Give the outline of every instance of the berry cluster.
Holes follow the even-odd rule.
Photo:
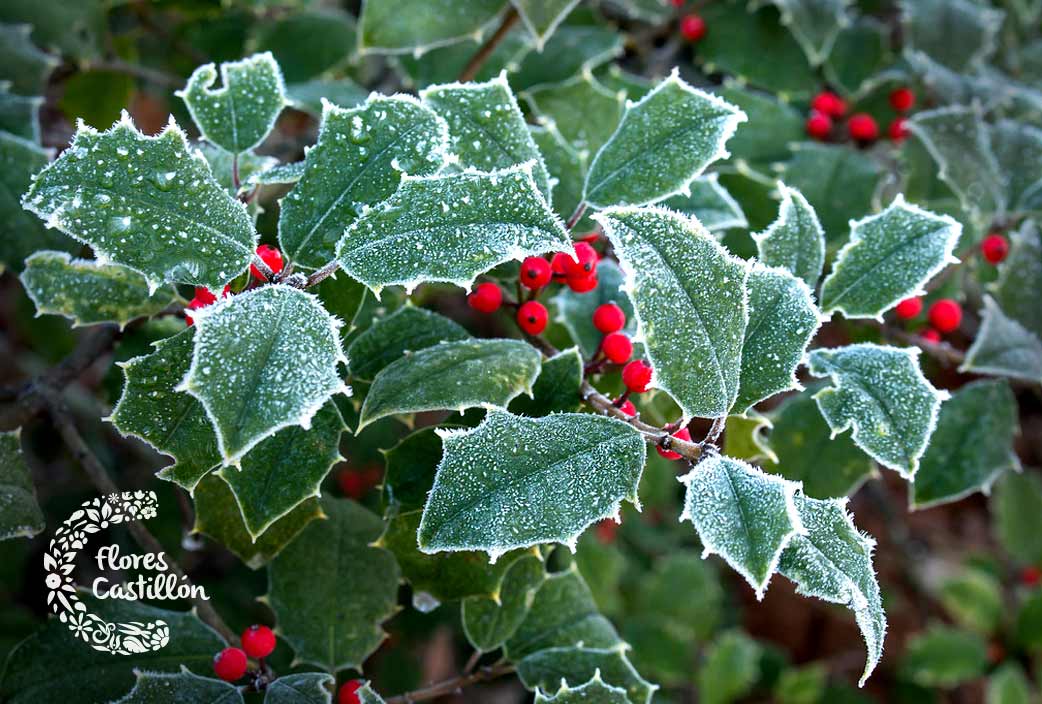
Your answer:
[[[933,302],[927,311],[927,320],[931,326],[919,332],[922,338],[932,343],[937,343],[941,341],[943,335],[957,331],[961,324],[963,312],[960,304],[954,300],[945,298]],[[898,318],[905,321],[910,321],[920,317],[925,305],[920,297],[911,297],[900,302],[895,308],[895,313]]]
[[[284,270],[284,262],[281,252],[276,248],[262,243],[256,249],[256,254],[269,268],[276,275]],[[204,308],[216,302],[217,296],[211,291],[204,287],[195,287],[194,296],[186,306],[186,311]],[[251,275],[256,282],[265,282],[268,278],[252,263],[250,269]],[[226,285],[221,294],[221,299],[235,294],[230,285]],[[187,311],[185,315],[186,324],[190,326],[194,325],[194,319]]]
[[[861,145],[866,146],[878,140],[880,133],[879,127],[874,117],[865,112],[857,112],[847,117],[849,107],[846,100],[833,92],[826,90],[817,94],[810,103],[811,111],[805,124],[806,131],[809,136],[820,141],[827,141],[837,136],[835,128],[836,122],[846,119],[846,132],[849,138]],[[890,139],[895,143],[901,143],[908,135],[907,120],[902,116],[912,109],[916,100],[914,92],[905,86],[892,91],[889,96],[890,105],[898,115],[890,122],[887,132]]]
[[[261,669],[265,668],[262,661],[275,650],[277,642],[274,632],[267,626],[254,624],[243,631],[240,638],[242,648],[228,647],[216,654],[213,660],[214,673],[221,679],[228,682],[234,682],[246,675],[248,668],[248,657],[256,658],[261,661]]]

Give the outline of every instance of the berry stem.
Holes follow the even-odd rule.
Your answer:
[[[576,207],[572,214],[569,217],[565,224],[566,229],[571,230],[578,222],[582,217],[588,205],[582,200]]]
[[[490,666],[481,668],[472,673],[460,675],[429,686],[385,699],[386,704],[409,704],[436,699],[451,694],[471,685],[492,680],[512,673],[516,670],[512,664],[500,662]]]
[[[241,186],[241,183],[239,170],[238,153],[234,153],[231,166],[232,173],[231,175],[234,192],[238,193]]]
[[[316,285],[336,272],[339,266],[339,262],[335,259],[313,273],[306,279],[305,288],[309,288]]]
[[[476,76],[486,61],[517,22],[520,17],[516,9],[512,5],[504,16],[499,27],[479,49],[468,62],[459,75],[458,81],[462,83],[472,81]]]
[[[274,278],[275,274],[273,271],[263,259],[255,252],[252,254],[252,263],[265,278],[269,283]]]

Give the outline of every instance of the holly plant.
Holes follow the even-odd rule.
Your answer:
[[[864,687],[889,648],[887,607],[874,563],[889,561],[847,503],[868,479],[908,492],[909,512],[960,500],[1022,467],[1014,448],[1020,396],[1042,385],[1039,212],[1042,208],[1038,3],[1009,1],[1006,12],[967,0],[901,1],[891,14],[868,2],[648,2],[365,0],[357,18],[339,9],[235,10],[269,25],[252,43],[163,87],[172,116],[147,129],[126,110],[109,127],[81,118],[53,157],[26,123],[4,94],[5,261],[38,314],[88,328],[66,358],[4,390],[3,537],[48,534],[17,429],[43,413],[103,496],[129,489],[108,477],[119,457],[96,436],[167,458],[156,476],[129,483],[161,493],[160,512],[189,516],[185,573],[219,597],[192,596],[193,612],[78,592],[80,609],[121,621],[169,623],[164,647],[124,657],[92,651],[80,623],[48,596],[50,621],[9,653],[0,694],[8,702],[422,702],[500,678],[517,680],[538,702],[667,703],[689,682],[711,703],[747,697],[768,667],[760,643],[732,629],[680,664],[664,653],[710,637],[728,599],[754,605],[777,589],[842,607],[844,626],[862,637],[847,679]],[[907,647],[900,668],[909,687],[952,687],[985,670],[982,640],[1000,629],[969,603],[999,591],[986,569],[964,575],[939,597],[959,626],[934,626]],[[419,628],[433,618],[473,653],[458,675],[433,677],[405,694],[370,676],[372,658],[395,663],[385,628]],[[1042,562],[1016,517],[1042,508],[1037,475],[1009,474],[1001,532],[1018,565]],[[605,594],[625,576],[611,563],[620,534],[634,551],[656,557],[633,576],[631,623]],[[191,555],[204,539],[256,574],[230,594]],[[824,701],[824,670],[788,668],[772,688],[778,701]],[[115,348],[111,409],[67,388]],[[300,62],[318,61],[338,21],[359,48],[309,75]],[[1011,657],[988,687],[1026,689],[1022,665]],[[163,548],[144,521],[128,532],[146,552]],[[4,48],[25,57],[38,50],[17,26]],[[284,141],[309,114],[317,127],[295,148]],[[865,522],[887,531],[887,549],[907,551],[876,511]],[[227,604],[256,598],[258,616],[227,615]],[[715,564],[734,574],[725,593]]]

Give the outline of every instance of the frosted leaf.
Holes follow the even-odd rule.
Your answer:
[[[637,331],[637,323],[629,296],[623,291],[624,277],[618,266],[611,259],[602,259],[597,266],[598,283],[594,290],[586,293],[578,293],[563,285],[558,294],[552,299],[558,314],[557,319],[569,332],[573,341],[577,343],[585,357],[591,358],[599,351],[604,334],[595,327],[592,320],[593,313],[602,304],[613,302],[622,309],[626,317],[626,324],[621,331],[633,337]]]
[[[283,428],[298,425],[307,429],[314,415],[333,394],[349,392],[340,378],[337,364],[346,361],[341,348],[338,330],[340,323],[326,312],[313,295],[285,285],[269,285],[228,298],[196,312],[196,340],[190,368],[177,390],[187,392],[201,401],[217,435],[218,447],[225,463],[238,465],[243,455],[259,442]]]
[[[602,681],[625,692],[628,700],[634,704],[649,704],[658,687],[644,679],[633,666],[626,654],[628,646],[621,644],[613,648],[601,649],[581,647],[563,647],[549,648],[530,654],[517,663],[518,675],[525,687],[531,690],[553,691],[563,682],[573,685],[586,682],[599,675]]]
[[[517,10],[526,28],[532,36],[537,51],[541,51],[545,42],[558,26],[579,3],[579,0],[510,0]]]
[[[335,404],[330,400],[315,415],[308,429],[295,426],[285,428],[259,443],[243,457],[239,468],[225,467],[216,472],[230,486],[248,532],[254,540],[263,533],[274,523],[309,498],[321,496],[320,485],[333,466],[344,459],[339,452],[340,435],[347,428]]]
[[[284,675],[271,682],[266,686],[264,704],[331,704],[331,697],[330,692],[336,689],[336,679],[329,674],[308,672]],[[365,694],[360,691],[356,691],[356,695],[363,704],[368,701]],[[363,688],[371,693],[367,685]]]
[[[980,313],[982,322],[972,345],[967,351],[965,359],[959,368],[959,372],[971,372],[995,376],[1004,376],[1036,383],[1042,381],[1042,340],[1015,320],[1006,315],[990,296],[984,296],[984,308]]]
[[[493,595],[468,597],[461,602],[461,621],[465,635],[474,648],[483,652],[490,652],[502,646],[507,639],[511,638],[527,615],[534,595],[546,577],[545,567],[541,559],[532,554],[513,561],[503,576],[499,591]]]
[[[515,97],[506,79],[506,70],[497,77],[485,83],[455,83],[428,87],[420,93],[422,101],[446,121],[449,129],[449,150],[459,158],[459,167],[488,171],[505,168],[530,161],[534,162],[532,171],[536,184],[545,198],[550,199],[549,176],[541,155],[528,129]]]
[[[742,111],[717,97],[693,88],[682,80],[675,68],[672,74],[638,102],[628,104],[619,127],[611,138],[596,155],[590,167],[585,186],[585,199],[593,208],[621,204],[641,205],[654,202],[685,191],[689,183],[714,161],[728,156],[725,144],[746,117]]]
[[[305,170],[305,160],[282,164],[277,164],[248,176],[245,182],[245,187],[250,188],[260,185],[277,185],[294,184],[302,178]]]
[[[211,63],[198,67],[189,78],[185,88],[177,93],[184,101],[202,136],[208,141],[231,153],[247,152],[261,144],[273,128],[280,112],[287,103],[281,70],[270,52],[263,52],[239,61],[223,62],[220,67],[221,87],[214,89],[218,74],[215,64]]]
[[[1042,211],[1042,129],[1031,125],[1011,120],[1001,120],[990,126],[992,148],[997,162],[1009,209],[1013,212]],[[1037,109],[1042,109],[1042,97],[1040,97]]]
[[[624,689],[607,685],[601,680],[599,671],[592,680],[573,688],[562,682],[554,695],[546,695],[541,691],[537,691],[534,704],[631,704],[631,700],[627,696]]]
[[[813,66],[819,66],[827,59],[840,32],[851,25],[851,16],[850,11],[852,0],[771,0],[780,10],[782,24],[787,26]]]
[[[148,283],[142,275],[123,266],[73,258],[65,252],[41,251],[29,257],[20,278],[27,294],[34,303],[38,315],[49,314],[60,315],[73,321],[73,326],[89,325],[106,322],[115,322],[121,327],[134,318],[149,317],[158,313],[178,296],[172,286],[162,286],[150,294]]]
[[[449,318],[422,308],[406,305],[386,317],[376,320],[373,325],[356,337],[348,347],[349,369],[352,379],[371,380],[388,365],[410,352],[416,352],[443,342],[468,339],[472,336],[464,328]]]
[[[9,92],[9,83],[5,81],[0,81],[0,130],[28,141],[35,144],[40,144],[40,136],[39,109],[43,101],[43,97],[33,96],[24,96]]]
[[[948,398],[948,392],[934,388],[924,376],[918,362],[919,348],[900,348],[864,343],[833,349],[816,349],[808,355],[809,371],[817,377],[829,376],[834,384],[814,395],[819,408],[835,435],[850,429],[852,438],[857,445],[879,463],[897,471],[907,480],[913,478],[933,432],[941,402]]]
[[[825,234],[814,209],[799,191],[780,183],[779,188],[782,198],[777,219],[764,231],[752,235],[758,249],[758,258],[765,265],[784,268],[801,279],[811,288],[815,288],[823,268],[825,257]]]
[[[68,150],[38,174],[23,199],[23,206],[56,228],[93,248],[99,261],[110,261],[142,272],[152,288],[170,281],[220,289],[245,269],[252,257],[257,237],[244,205],[230,196],[213,177],[204,156],[189,147],[181,130],[172,122],[155,138],[139,133],[126,113],[110,130],[101,133],[81,123]]]
[[[46,87],[47,80],[51,72],[60,62],[57,57],[42,50],[34,43],[32,36],[34,29],[31,24],[0,23],[0,63],[4,68],[4,80],[9,81],[11,91],[24,95],[40,95]]]
[[[795,505],[805,532],[794,537],[782,555],[779,570],[786,577],[796,583],[798,593],[846,606],[852,610],[865,641],[869,657],[858,685],[863,686],[881,658],[887,625],[879,589],[872,562],[875,541],[858,531],[846,509],[846,499],[820,500],[796,496]]]
[[[814,142],[799,142],[791,145],[793,156],[784,166],[778,177],[802,194],[814,209],[824,230],[828,244],[839,240],[842,233],[848,230],[851,215],[869,212],[872,208],[883,170],[879,163],[864,152],[849,146]]]
[[[1006,14],[1002,11],[980,5],[970,0],[901,0],[902,22],[906,46],[910,49],[921,51],[953,70],[968,73],[971,68],[990,57],[995,52],[997,35]]]
[[[995,301],[1005,314],[1032,332],[1038,337],[1042,337],[1042,307],[1034,296],[1024,294],[1030,291],[1042,291],[1042,238],[1039,233],[1038,227],[1033,220],[1027,220],[1011,237],[1012,244],[1009,254],[999,267],[999,279],[991,286]]]
[[[282,202],[279,220],[279,242],[282,249],[299,267],[319,268],[334,258],[337,244],[345,230],[376,205],[394,194],[406,174],[417,176],[433,174],[442,167],[448,142],[447,125],[434,112],[410,96],[399,95],[390,97],[373,96],[361,106],[347,110],[325,102],[317,143],[306,153],[303,175]]]
[[[504,262],[553,251],[572,251],[571,240],[558,217],[552,213],[533,180],[531,162],[491,173],[468,172],[428,177],[404,177],[400,189],[381,206],[370,210],[350,226],[340,241],[337,256],[344,271],[377,293],[387,285],[403,285],[408,290],[423,282],[445,282],[468,288],[478,275]]]
[[[274,157],[255,154],[251,152],[246,152],[235,155],[221,148],[201,140],[197,145],[198,150],[203,154],[210,166],[214,177],[233,197],[252,189],[257,182],[259,176],[277,167],[278,160]],[[233,173],[234,169],[233,164],[237,159],[238,174],[240,181],[238,188],[234,185]]]
[[[541,84],[526,91],[524,97],[539,124],[556,129],[579,158],[587,163],[610,138],[617,128],[624,112],[625,95],[620,92],[612,92],[604,86],[587,70],[564,82],[551,84]]]
[[[217,679],[198,676],[181,664],[180,672],[152,672],[133,670],[136,680],[132,690],[112,704],[241,704],[245,700],[236,685]]]
[[[363,3],[359,24],[359,51],[363,53],[412,53],[418,56],[434,48],[469,39],[478,40],[493,23],[507,5],[506,0],[367,0]]]
[[[386,550],[372,546],[384,528],[380,518],[355,502],[347,499],[324,499],[321,504],[328,520],[314,521],[272,561],[269,567],[269,591],[263,601],[275,612],[278,633],[293,649],[297,662],[314,665],[334,674],[349,667],[361,671],[361,665],[387,636],[380,624],[395,614],[400,573],[393,556]]]
[[[699,223],[661,208],[612,208],[594,217],[606,231],[626,275],[626,290],[632,300],[647,355],[655,370],[651,386],[666,390],[680,407],[685,418],[722,416],[733,406],[738,392],[743,340],[747,319],[745,279],[748,273],[744,262],[730,255]]]
[[[963,386],[942,405],[937,426],[932,437],[930,446],[923,457],[910,494],[910,507],[918,509],[959,500],[977,491],[988,494],[993,483],[1002,473],[1010,469],[1019,471],[1020,464],[1013,448],[1014,437],[1018,432],[1018,413],[1016,400],[1007,383],[1001,380],[981,380]]]
[[[623,498],[638,506],[637,487],[647,453],[642,436],[630,425],[614,419],[586,414],[555,414],[534,420],[492,409],[477,429],[443,433],[444,454],[417,535],[422,552],[485,550],[493,558],[511,549],[553,542],[573,546],[580,533],[595,522],[618,514]]]
[[[734,410],[743,413],[760,401],[782,391],[801,388],[795,374],[810,341],[816,333],[821,321],[811,291],[803,281],[784,269],[763,267],[754,263],[750,268],[746,284],[747,294],[748,319],[741,355],[741,370],[739,388]]]
[[[362,687],[355,692],[355,696],[359,698],[359,704],[385,704],[385,700],[380,697],[371,687],[369,682],[366,682]]]
[[[950,216],[934,214],[907,203],[900,193],[883,212],[851,223],[850,241],[839,251],[831,273],[823,282],[821,292],[822,309],[826,312],[840,311],[848,318],[875,318],[882,321],[882,313],[909,296],[922,294],[924,285],[948,263],[959,263],[953,253],[962,231],[962,226]]]
[[[726,419],[722,451],[726,456],[746,461],[751,463],[759,461],[777,461],[776,456],[771,446],[767,443],[766,434],[773,426],[771,419],[755,410],[751,410],[745,415],[729,415]]]
[[[531,395],[532,386],[540,371],[541,355],[534,347],[522,341],[503,339],[466,339],[440,343],[401,357],[387,366],[375,376],[361,409],[357,431],[376,420],[389,416],[435,410],[459,410],[475,407],[505,407],[514,398],[526,391]]]
[[[624,43],[622,34],[609,24],[569,24],[560,27],[546,43],[541,51],[526,51],[515,70],[511,72],[511,83],[519,92],[536,86],[563,82],[588,70],[593,70],[623,53]]]
[[[37,501],[29,467],[26,463],[20,447],[20,428],[13,431],[0,433],[0,505],[3,509],[0,513],[0,541],[18,537],[31,537],[43,531],[46,526],[44,517]]]
[[[757,599],[762,599],[782,552],[794,537],[804,532],[794,504],[794,497],[800,486],[796,483],[765,473],[739,460],[721,456],[712,456],[701,462],[679,480],[687,486],[684,510],[679,520],[690,520],[698,533],[703,545],[703,558],[717,553],[749,583],[756,593]]]
[[[575,210],[582,198],[582,191],[588,160],[580,157],[560,133],[555,125],[529,125],[529,129],[542,155],[551,178],[552,205],[555,212],[563,218],[569,217]],[[574,227],[580,229],[589,227],[589,217],[584,215]]]
[[[748,222],[741,207],[724,187],[719,184],[719,174],[713,173],[695,179],[689,185],[690,194],[679,194],[664,201],[661,205],[695,218],[711,232],[718,233],[731,229],[744,229],[748,227]]]

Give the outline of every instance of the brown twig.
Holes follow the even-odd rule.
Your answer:
[[[332,275],[338,270],[339,264],[338,260],[335,259],[309,275],[305,283],[305,288],[312,287]]]
[[[467,82],[473,80],[485,62],[491,55],[499,44],[509,32],[519,19],[519,15],[516,9],[511,6],[504,16],[500,26],[478,50],[468,62],[459,75],[458,82]]]
[[[571,230],[577,224],[584,214],[587,207],[586,201],[581,201],[570,216],[565,224],[566,229]]]
[[[457,676],[430,686],[385,699],[386,704],[410,704],[434,699],[451,694],[472,685],[493,680],[512,673],[516,670],[513,665],[506,663],[498,663],[490,666],[481,668],[470,674]]]
[[[917,346],[929,355],[947,366],[959,366],[965,361],[965,354],[947,343],[942,342],[934,343],[918,335],[885,324],[880,326],[884,335],[910,345]]]

